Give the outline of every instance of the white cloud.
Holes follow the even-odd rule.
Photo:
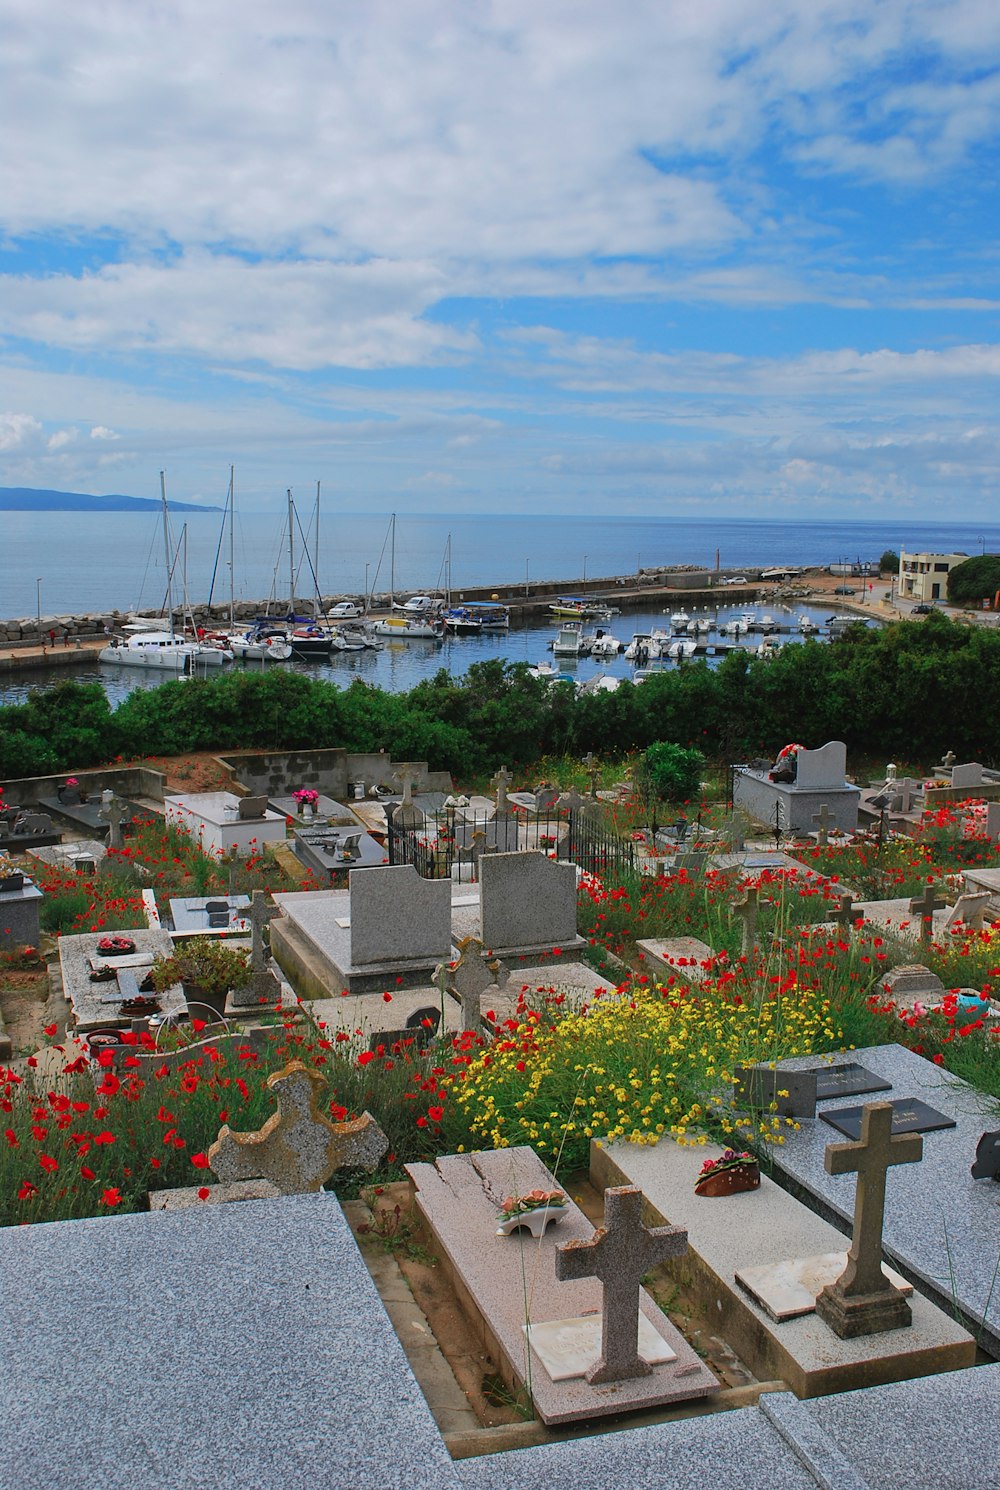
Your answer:
[[[116,441],[121,437],[114,431],[104,426],[98,425],[91,428],[90,433],[91,440],[100,441]]]
[[[10,453],[38,447],[43,437],[42,424],[29,414],[6,412],[0,412],[0,450]]]

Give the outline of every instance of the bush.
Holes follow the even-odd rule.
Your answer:
[[[1000,589],[1000,555],[984,554],[967,559],[951,570],[947,580],[947,591],[949,600],[958,604],[974,603],[986,599],[992,600]]]
[[[648,784],[660,799],[672,801],[687,801],[698,795],[704,758],[698,749],[684,747],[667,741],[659,741],[648,748],[643,757],[643,773]]]

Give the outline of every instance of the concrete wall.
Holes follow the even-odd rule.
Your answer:
[[[55,795],[58,787],[64,784],[70,775],[74,775],[91,798],[99,797],[103,790],[109,789],[125,799],[148,798],[162,803],[164,796],[165,778],[163,773],[144,766],[130,767],[109,767],[96,770],[76,770],[43,777],[15,779],[3,782],[4,800],[12,805],[25,806],[33,804],[43,797]]]
[[[388,753],[350,754],[340,749],[318,749],[310,751],[230,754],[220,758],[233,777],[253,795],[284,796],[301,787],[309,787],[338,801],[346,801],[351,794],[349,784],[363,779],[367,789],[376,784],[394,790],[393,777],[399,762],[394,762]],[[418,763],[415,791],[452,791],[450,773],[429,771],[425,763]]]

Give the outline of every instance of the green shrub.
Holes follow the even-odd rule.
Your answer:
[[[704,758],[699,750],[682,746],[666,741],[660,741],[648,747],[642,759],[643,773],[646,781],[659,798],[670,801],[688,801],[698,795]]]
[[[976,603],[984,599],[992,600],[1000,589],[1000,554],[982,554],[968,559],[951,570],[947,579],[947,591],[949,600],[957,604]]]

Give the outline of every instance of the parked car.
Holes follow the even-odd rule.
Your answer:
[[[912,614],[928,614],[934,611],[935,607],[932,603],[920,602],[912,608]]]
[[[856,594],[856,589],[846,585],[841,585],[834,588],[834,595],[848,596],[852,596]]]
[[[738,576],[724,578],[721,582],[725,585],[743,585],[749,582],[745,576],[740,575]]]
[[[363,613],[361,609],[356,603],[348,601],[342,601],[333,606],[327,613],[328,618],[335,621],[360,618]]]

